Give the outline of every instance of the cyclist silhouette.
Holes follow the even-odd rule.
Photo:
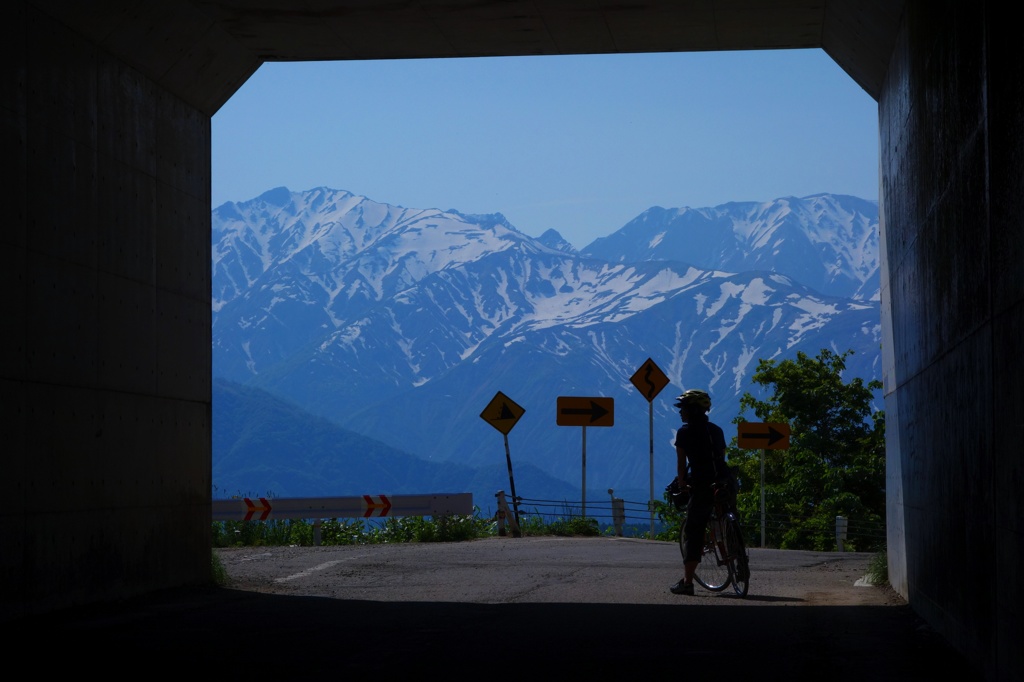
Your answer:
[[[690,389],[677,397],[674,405],[679,411],[683,424],[676,433],[675,444],[677,459],[677,480],[689,482],[690,494],[683,530],[684,562],[684,577],[669,589],[673,594],[694,595],[693,579],[702,554],[707,525],[714,506],[714,485],[727,479],[727,470],[725,462],[725,437],[721,428],[709,420],[707,414],[711,406],[710,396],[703,390]]]

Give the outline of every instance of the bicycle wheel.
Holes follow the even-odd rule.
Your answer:
[[[700,562],[694,576],[695,581],[709,591],[720,592],[726,589],[730,583],[730,574],[727,566],[718,550],[718,546],[709,530],[705,537],[705,542]]]
[[[740,527],[735,518],[730,518],[727,523],[726,534],[727,547],[730,555],[729,568],[730,579],[735,592],[741,597],[745,597],[748,593],[750,576],[748,556]]]

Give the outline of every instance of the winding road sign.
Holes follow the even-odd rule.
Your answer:
[[[632,383],[650,403],[665,387],[670,381],[660,368],[652,359],[648,358],[634,374],[631,378]]]
[[[556,424],[562,426],[598,426],[609,427],[614,425],[614,399],[605,397],[557,397],[557,405]]]
[[[789,449],[790,426],[786,423],[749,423],[743,422],[738,424],[738,435],[737,446],[743,449]]]
[[[496,429],[507,436],[508,434],[525,412],[525,410],[505,395],[499,391],[479,416],[489,423]]]

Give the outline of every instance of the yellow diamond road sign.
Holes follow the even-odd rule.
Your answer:
[[[526,411],[505,395],[499,391],[479,416],[503,434],[507,435]]]
[[[670,381],[667,377],[653,360],[648,358],[638,370],[634,374],[631,378],[631,382],[650,403],[661,392]]]

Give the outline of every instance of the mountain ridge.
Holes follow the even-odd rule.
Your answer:
[[[536,239],[521,233],[499,213],[479,215],[388,206],[345,191],[320,188],[297,193],[278,187],[249,202],[224,204],[213,211],[213,347],[215,375],[272,392],[318,415],[428,461],[477,466],[505,462],[500,437],[478,414],[499,389],[527,410],[508,438],[516,446],[513,459],[572,485],[582,474],[581,433],[554,425],[554,400],[561,395],[606,396],[616,399],[615,428],[587,430],[587,479],[601,488],[644,488],[649,482],[649,440],[656,439],[656,479],[669,478],[675,462],[670,440],[679,423],[670,396],[695,385],[710,390],[715,401],[711,417],[724,426],[735,417],[757,360],[790,357],[797,351],[857,351],[847,364],[849,376],[880,378],[880,314],[877,292],[877,203],[836,194],[762,202],[735,202],[707,209],[649,209],[619,230],[577,251],[553,229]],[[649,357],[664,370],[671,383],[649,407],[628,379]],[[740,272],[702,266],[715,258],[749,268]],[[797,275],[816,281],[825,292],[803,283]],[[648,408],[653,411],[654,434],[648,434]]]

